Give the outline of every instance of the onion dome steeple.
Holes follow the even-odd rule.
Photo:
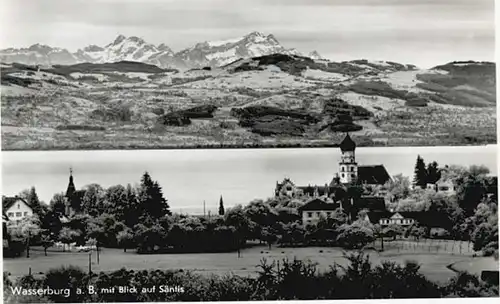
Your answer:
[[[348,132],[345,137],[341,143],[340,144],[340,148],[342,152],[349,151],[354,151],[356,147],[356,145],[349,135]]]

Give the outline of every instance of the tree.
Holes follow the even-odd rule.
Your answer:
[[[116,185],[110,187],[106,190],[104,195],[103,210],[106,213],[115,215],[117,219],[123,219],[126,207],[127,201],[127,190],[124,186],[120,185]]]
[[[123,216],[122,220],[128,228],[133,228],[138,222],[138,202],[136,193],[129,183],[126,188],[125,201],[123,204]]]
[[[40,201],[36,192],[36,191],[35,186],[31,187],[28,194],[26,198],[28,204],[32,209],[34,213],[40,217],[43,217],[44,215],[47,211],[47,206]]]
[[[67,227],[71,229],[79,232],[79,234],[74,240],[78,246],[79,245],[84,245],[87,239],[88,229],[88,225],[92,219],[91,215],[85,214],[74,214],[65,225],[65,227]]]
[[[337,238],[338,243],[343,247],[349,249],[360,249],[374,240],[374,229],[372,224],[367,221],[361,219],[357,220],[350,225],[346,224],[340,227],[340,232]]]
[[[47,250],[48,248],[53,246],[54,245],[54,241],[52,237],[48,234],[47,233],[43,233],[41,239],[41,244],[44,249],[44,253],[46,257],[47,255]]]
[[[92,219],[89,223],[87,227],[87,236],[90,238],[95,239],[96,243],[97,258],[97,262],[99,265],[99,254],[100,246],[104,243],[106,236],[106,231],[104,227],[104,225],[101,219],[97,218],[96,219]]]
[[[277,239],[277,232],[273,229],[269,227],[266,227],[262,229],[261,234],[261,239],[263,239],[267,244],[270,251],[272,245]]]
[[[428,164],[426,172],[427,179],[427,183],[430,183],[435,184],[441,178],[441,174],[440,170],[436,161],[433,162]]]
[[[67,227],[63,227],[65,228],[62,228],[59,234],[59,240],[64,244],[69,244],[75,241],[81,234],[81,232],[76,230],[71,229]],[[63,251],[65,250],[63,246]]]
[[[155,220],[160,218],[166,215],[171,215],[167,201],[163,196],[162,188],[160,186],[157,182],[152,180],[148,172],[145,172],[142,177],[140,187],[139,187],[137,196],[138,202],[138,211],[140,217],[145,218],[149,217]]]
[[[399,225],[395,224],[391,224],[389,225],[383,229],[383,234],[386,236],[393,237],[393,240],[396,240],[396,238],[398,235],[402,235],[404,231],[403,232],[403,228]]]
[[[9,231],[12,240],[25,244],[27,252],[27,257],[29,258],[30,243],[38,238],[41,231],[41,227],[40,229],[41,224],[39,219],[37,215],[33,215],[28,217],[23,218],[21,221],[9,223],[7,228]]]
[[[53,212],[59,216],[61,216],[65,214],[65,198],[64,193],[55,193],[53,197],[50,202],[50,208]]]
[[[222,216],[224,215],[225,211],[223,201],[222,195],[221,194],[219,205],[219,209],[218,214]]]
[[[227,226],[231,226],[235,227],[236,231],[237,240],[238,258],[240,255],[240,249],[243,244],[246,243],[247,238],[250,234],[251,224],[250,220],[245,216],[245,213],[241,205],[237,205],[226,212],[225,217],[225,223]]]
[[[392,201],[396,201],[407,198],[410,192],[410,183],[409,178],[402,175],[403,174],[399,174],[394,176],[393,176],[392,180],[388,181],[385,186],[386,186],[389,198]]]
[[[60,219],[61,214],[60,214],[56,211],[49,209],[49,210],[41,219],[41,228],[46,231],[46,232],[52,239],[56,239],[59,234],[59,233],[63,226]]]
[[[85,193],[82,200],[82,207],[84,212],[92,216],[97,216],[103,212],[104,207],[105,191],[100,185],[96,184],[90,184],[85,187]]]
[[[459,175],[456,179],[457,191],[456,189],[458,203],[468,216],[472,215],[480,202],[485,198],[488,188],[488,179],[487,175],[489,171],[487,168],[480,166],[471,166],[468,170]]]
[[[478,204],[475,214],[471,218],[474,228],[472,235],[472,239],[475,251],[482,250],[485,255],[491,255],[498,251],[498,206],[495,204],[488,205],[484,203]]]
[[[414,181],[413,181],[416,186],[420,186],[421,188],[425,188],[427,184],[427,171],[424,160],[418,154],[415,168]]]
[[[380,224],[376,224],[373,226],[373,230],[374,238],[380,238],[381,244],[381,251],[384,251],[384,233],[383,228]]]
[[[280,241],[280,243],[285,244],[289,244],[293,246],[301,243],[304,241],[306,232],[304,228],[299,221],[295,221],[297,222],[294,222],[283,225],[282,230],[282,237]]]
[[[167,237],[167,232],[161,225],[157,223],[153,224],[150,222],[146,222],[145,224],[139,223],[134,228],[134,241],[137,245],[137,248],[140,253],[147,252],[152,252],[158,249],[163,247],[166,243]]]
[[[260,234],[260,230],[266,227],[276,227],[276,221],[278,214],[268,203],[261,200],[254,200],[247,205],[244,209],[244,214],[251,222],[255,223],[253,231],[250,231],[254,239],[255,238],[259,238]]]
[[[119,245],[123,248],[124,252],[126,252],[127,248],[129,248],[133,245],[133,241],[134,237],[130,229],[126,229],[119,232],[118,233],[116,237]]]
[[[405,237],[407,237],[411,236],[416,240],[418,241],[421,238],[425,236],[425,227],[420,227],[418,223],[418,222],[415,221],[410,227],[408,227],[404,233]]]

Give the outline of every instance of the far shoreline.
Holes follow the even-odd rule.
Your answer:
[[[237,145],[202,145],[198,144],[190,145],[160,145],[148,146],[150,145],[110,146],[96,147],[95,145],[66,148],[55,147],[47,148],[42,147],[42,148],[33,147],[25,148],[6,148],[2,146],[1,152],[48,151],[55,152],[62,151],[117,151],[130,150],[134,151],[149,150],[232,150],[273,149],[309,149],[332,148],[338,148],[339,144],[316,144],[299,143],[295,144],[259,144]],[[496,142],[489,143],[453,145],[449,144],[441,145],[437,145],[431,144],[427,145],[417,142],[416,142],[405,145],[380,145],[376,144],[372,145],[359,145],[358,148],[394,148],[417,147],[452,147],[456,148],[471,147],[480,147],[497,146]]]

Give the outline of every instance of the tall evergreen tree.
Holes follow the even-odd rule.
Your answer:
[[[32,188],[31,186],[29,193],[26,198],[29,206],[33,209],[34,214],[38,215],[39,217],[43,217],[47,210],[42,204],[39,199],[34,186]]]
[[[125,207],[123,217],[124,222],[126,226],[131,228],[138,223],[138,213],[137,198],[136,193],[134,189],[129,183],[126,188],[126,199],[124,207]]]
[[[420,155],[418,155],[415,167],[414,181],[413,181],[415,186],[419,186],[423,188],[425,188],[427,183],[427,171],[425,163],[423,159]]]
[[[224,204],[223,203],[223,199],[221,195],[219,205],[219,209],[218,214],[221,215],[221,216],[225,214]]]
[[[427,167],[427,183],[435,183],[441,178],[441,174],[440,170],[436,161],[433,162],[428,164]]]
[[[155,180],[154,182],[148,172],[145,172],[142,177],[138,195],[139,212],[140,216],[144,217],[148,217],[154,219],[158,219],[166,215],[171,215],[167,201],[163,196],[162,188]]]

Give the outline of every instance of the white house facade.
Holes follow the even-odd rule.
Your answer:
[[[15,197],[13,198],[9,198],[7,203],[5,207],[5,213],[8,217],[10,221],[20,221],[27,217],[29,217],[33,215],[33,210],[28,204],[25,200],[19,197]]]
[[[388,218],[382,218],[379,220],[379,224],[383,226],[386,226],[394,224],[395,225],[405,226],[409,226],[413,224],[414,223],[414,219],[410,218],[406,218],[401,215],[401,214],[397,212]]]

